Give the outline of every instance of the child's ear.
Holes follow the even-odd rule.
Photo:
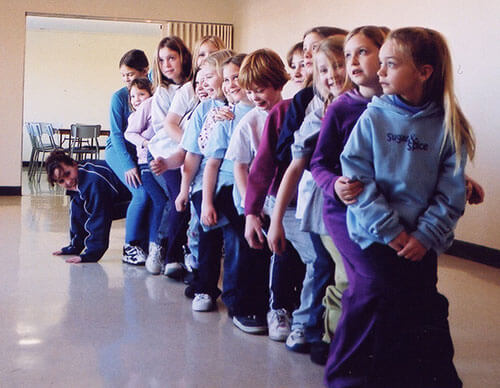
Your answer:
[[[434,69],[433,68],[431,65],[427,64],[420,66],[418,70],[422,82],[424,82],[428,80],[432,74]]]

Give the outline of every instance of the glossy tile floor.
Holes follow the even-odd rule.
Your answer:
[[[323,369],[309,362],[309,357],[287,351],[283,344],[271,341],[264,337],[244,334],[233,326],[221,303],[217,313],[192,313],[189,302],[183,295],[184,286],[160,276],[149,276],[144,269],[123,265],[120,260],[124,229],[124,221],[114,222],[110,248],[99,264],[68,265],[50,253],[67,243],[67,200],[59,191],[49,191],[43,184],[38,188],[25,185],[24,197],[0,197],[0,285],[0,387],[302,387],[322,387]],[[465,387],[500,387],[500,270],[448,256],[442,256],[440,271],[440,288],[450,299],[450,321],[456,349],[455,362]]]

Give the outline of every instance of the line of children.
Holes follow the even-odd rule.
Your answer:
[[[207,40],[199,44],[200,83],[208,99],[198,102],[203,94],[190,83],[191,57],[178,37],[164,38],[158,49],[156,76],[160,81],[152,99],[144,101],[135,114],[147,116],[147,106],[152,105],[152,123],[165,132],[173,147],[158,153],[150,167],[166,181],[168,201],[174,201],[167,223],[169,245],[186,236],[187,206],[191,200],[199,220],[198,274],[186,290],[186,296],[193,298],[192,310],[201,312],[214,310],[219,294],[220,259],[225,251],[222,299],[235,325],[245,332],[259,334],[269,330],[270,339],[286,342],[288,350],[311,353],[311,360],[324,365],[329,346],[321,339],[325,331],[333,337],[324,381],[331,387],[461,387],[453,362],[453,348],[447,320],[447,299],[436,291],[437,256],[451,244],[455,226],[474,187],[466,189],[464,168],[467,157],[472,159],[475,146],[472,131],[453,94],[451,60],[445,40],[437,31],[420,28],[402,28],[389,33],[385,27],[366,26],[350,31],[321,26],[306,32],[302,44],[307,86],[291,100],[282,101],[281,91],[289,77],[279,56],[270,49],[259,49],[246,56],[219,49],[219,42]],[[324,326],[322,300],[330,284],[332,319]],[[143,167],[146,136],[136,135],[138,158]],[[66,185],[63,167],[57,166],[48,178]],[[296,44],[289,53],[289,67],[301,67]],[[131,185],[141,183],[132,167],[122,175]],[[134,104],[142,81],[135,80],[129,93]],[[167,265],[182,260],[178,251],[167,256]],[[297,253],[306,265],[305,274],[298,264]],[[266,217],[272,213],[271,223],[266,237]],[[314,181],[303,172],[309,167]],[[266,240],[275,255],[266,250]]]

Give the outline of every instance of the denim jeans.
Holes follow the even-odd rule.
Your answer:
[[[125,169],[112,146],[106,149],[105,158],[106,161],[113,171],[129,190],[133,196],[127,210],[126,221],[125,242],[140,245],[145,248],[147,247],[149,240],[147,223],[148,223],[149,212],[151,204],[150,200],[143,186],[142,185],[136,188],[129,186],[125,180]]]
[[[309,232],[300,231],[300,220],[296,218],[296,209],[289,207],[285,212],[283,220],[283,224],[286,238],[293,246],[299,254],[302,261],[306,267],[305,275],[303,281],[299,307],[292,313],[292,330],[301,328],[305,330],[312,312],[314,299],[314,263],[317,257],[314,248]]]
[[[167,198],[164,191],[158,183],[150,169],[148,164],[140,164],[139,166],[141,174],[141,178],[143,186],[151,201],[151,209],[149,219],[149,241],[154,242],[158,242],[157,237],[160,224],[165,207],[167,202]]]
[[[238,214],[232,200],[232,186],[224,186],[215,197],[215,207],[219,215],[223,214],[229,221],[226,226],[204,231],[200,223],[199,232],[199,260],[198,277],[193,284],[195,292],[206,293],[215,299],[221,294],[217,285],[220,273],[220,261],[222,253],[222,241],[225,249],[223,286],[222,299],[228,309],[229,315],[263,315],[267,312],[268,294],[268,258],[259,250],[250,249],[244,237],[244,218]],[[197,214],[201,216],[202,191],[193,194],[192,198]]]
[[[167,203],[165,207],[159,229],[159,238],[166,240],[166,257],[167,263],[180,262],[184,262],[184,255],[183,246],[187,240],[186,235],[189,217],[189,211],[177,212],[175,205],[175,200],[179,194],[181,181],[181,174],[179,169],[174,170],[169,170],[163,173],[161,177],[157,177],[158,181],[164,181],[162,186],[166,193],[167,197]]]
[[[329,253],[324,246],[319,235],[314,233],[310,233],[316,255],[316,259],[313,264],[313,277],[312,298],[311,311],[309,320],[306,327],[306,342],[317,342],[321,341],[325,331],[324,318],[325,308],[322,303],[324,297],[326,292],[326,288],[334,283],[335,264]]]

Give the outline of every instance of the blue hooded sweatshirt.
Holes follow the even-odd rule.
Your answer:
[[[443,110],[435,103],[431,102],[418,109],[408,107],[396,96],[374,97],[358,121],[341,155],[341,160],[343,175],[362,182],[365,186],[355,204],[347,206],[347,225],[351,239],[356,242],[364,249],[373,243],[388,244],[404,230],[413,236],[427,248],[441,253],[451,245],[455,226],[465,207],[465,183],[464,170],[466,159],[466,147],[461,147],[462,163],[456,168],[456,152],[449,139],[443,144],[444,135]]]

